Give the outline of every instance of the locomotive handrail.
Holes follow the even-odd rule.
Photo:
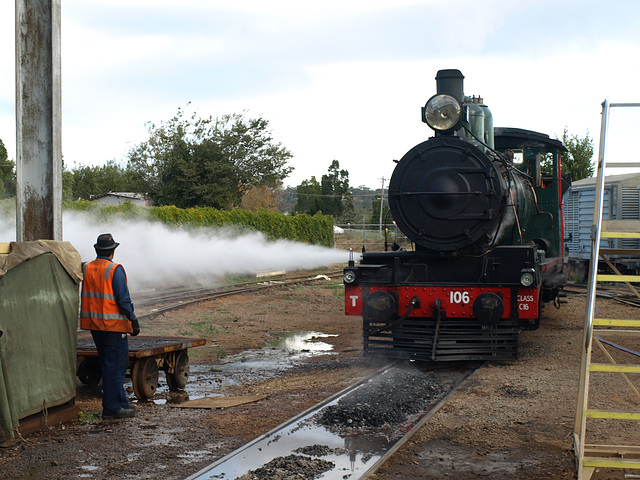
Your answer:
[[[419,192],[394,192],[394,195],[403,195],[407,196],[420,195],[477,195],[475,196],[482,195],[490,195],[492,192],[469,191],[465,192],[442,192],[424,191]]]

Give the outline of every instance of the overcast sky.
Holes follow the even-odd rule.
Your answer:
[[[420,108],[435,91],[435,75],[439,69],[458,68],[465,76],[465,95],[481,95],[493,113],[496,125],[524,128],[561,137],[565,127],[582,138],[588,131],[598,149],[601,105],[605,97],[612,102],[640,102],[640,1],[634,0],[325,0],[321,2],[280,0],[62,0],[63,157],[67,166],[100,165],[112,158],[125,164],[127,151],[147,137],[146,123],[168,120],[181,108],[204,117],[243,112],[249,117],[267,118],[274,139],[293,152],[294,171],[284,184],[294,186],[313,175],[319,179],[335,158],[349,173],[351,185],[378,188],[383,177],[389,180],[395,160],[433,133],[420,119]],[[0,4],[0,137],[8,148],[10,158],[15,159],[15,1],[3,0]],[[612,110],[607,159],[639,161],[636,148],[624,148],[640,131],[640,109]]]

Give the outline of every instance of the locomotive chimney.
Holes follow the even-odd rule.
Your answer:
[[[445,70],[439,70],[436,77],[437,87],[437,94],[447,94],[453,96],[461,102],[462,104],[464,100],[463,87],[463,81],[464,77],[460,71],[456,69],[447,69]]]

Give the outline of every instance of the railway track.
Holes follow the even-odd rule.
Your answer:
[[[227,479],[258,480],[276,478],[275,471],[297,473],[303,478],[331,480],[343,479],[356,480],[364,478],[377,470],[439,410],[453,392],[482,365],[478,362],[430,367],[428,372],[412,363],[395,362],[382,368],[373,375],[354,384],[190,476],[187,480]],[[306,274],[258,280],[231,285],[177,289],[135,295],[140,319],[192,304],[225,296],[252,292],[264,289],[311,282],[324,278],[340,278],[343,271],[333,271],[320,275]],[[400,413],[388,411],[387,407],[400,409]]]
[[[359,381],[192,475],[187,480],[219,480],[284,478],[288,475],[298,474],[301,478],[331,480],[343,479],[356,480],[364,478],[378,469],[442,407],[452,393],[483,365],[477,362],[434,367],[427,371],[412,363],[395,362],[383,367],[371,376]]]
[[[272,277],[243,283],[206,287],[195,287],[156,291],[149,293],[139,293],[134,295],[136,310],[140,319],[184,307],[188,305],[231,295],[253,292],[265,289],[297,284],[313,282],[325,278],[338,278],[342,276],[343,271],[332,271],[320,275],[306,274],[289,275],[281,277]]]
[[[640,298],[637,296],[632,294],[627,287],[599,285],[596,292],[596,296],[600,298],[608,298],[623,304],[635,307],[640,308]],[[577,284],[569,284],[563,289],[567,293],[581,295],[586,295],[587,291],[587,285]]]

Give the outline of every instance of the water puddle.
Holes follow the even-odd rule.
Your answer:
[[[278,375],[285,371],[297,366],[304,360],[317,355],[334,355],[333,346],[322,340],[336,335],[331,335],[318,332],[291,332],[272,340],[264,347],[260,349],[244,351],[238,354],[229,356],[216,365],[190,365],[189,379],[184,391],[170,391],[161,372],[160,377],[160,384],[153,399],[148,400],[158,405],[183,403],[188,400],[193,400],[199,398],[225,395],[222,389],[226,387],[264,380]]]
[[[83,465],[79,467],[76,467],[83,473],[78,473],[78,478],[95,478],[93,473],[95,473],[101,469],[101,468],[95,465]]]
[[[187,451],[181,454],[178,454],[177,456],[182,464],[190,464],[196,461],[202,461],[214,457],[213,452],[206,450],[200,450],[196,451]]]
[[[269,342],[268,347],[279,349],[287,353],[296,355],[303,358],[323,353],[331,352],[334,346],[320,340],[324,338],[337,337],[337,335],[332,335],[315,332],[291,332],[281,337]]]

